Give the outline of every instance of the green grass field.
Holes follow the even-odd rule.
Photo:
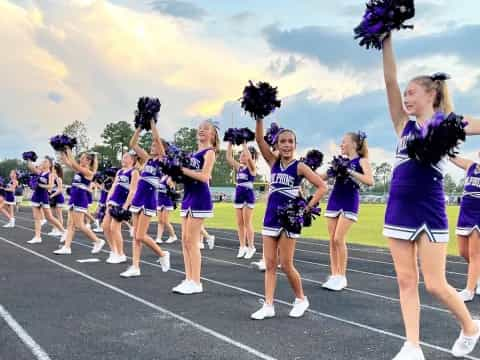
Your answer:
[[[360,211],[359,221],[353,225],[351,230],[348,235],[347,242],[354,244],[360,244],[384,247],[388,246],[386,240],[382,235],[383,222],[384,218],[385,208],[385,204],[362,204]],[[214,218],[206,220],[206,227],[229,229],[236,229],[236,225],[235,210],[231,203],[215,203]],[[306,228],[302,231],[302,236],[312,238],[327,240],[328,236],[325,217],[321,216],[315,220],[312,227]],[[449,206],[447,209],[450,227],[450,231],[449,254],[458,255],[457,249],[457,245],[454,233],[459,211],[459,206]],[[258,202],[254,211],[254,226],[256,233],[261,231],[263,217],[265,210],[265,203]],[[173,223],[180,223],[180,216],[177,210],[170,216]],[[326,208],[326,204],[321,204],[322,210]],[[25,201],[22,205],[29,206],[29,203]]]
[[[382,235],[385,208],[385,204],[361,204],[359,220],[352,228],[349,233],[347,241],[353,244],[360,244],[384,247],[388,246],[386,240]],[[235,210],[231,203],[215,203],[214,218],[206,220],[206,226],[214,228],[236,229]],[[328,239],[328,235],[325,217],[321,216],[314,221],[313,226],[303,230],[302,235],[309,238]],[[450,227],[450,232],[449,253],[457,255],[457,247],[454,232],[459,210],[459,206],[449,206],[447,209]],[[258,203],[254,211],[254,226],[256,232],[260,232],[265,208],[265,203]],[[176,223],[180,223],[180,217],[177,211],[172,216],[172,221]],[[322,211],[327,205],[322,204]]]

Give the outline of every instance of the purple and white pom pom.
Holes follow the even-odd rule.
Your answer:
[[[53,147],[55,151],[61,152],[66,150],[67,148],[72,149],[77,145],[77,141],[76,138],[69,137],[68,135],[62,134],[61,135],[57,135],[51,138],[50,141],[51,146]]]
[[[272,122],[270,126],[267,130],[265,135],[264,136],[264,140],[272,147],[274,146],[277,140],[278,133],[285,129],[280,127],[279,126],[276,122]]]
[[[441,112],[437,112],[421,129],[419,133],[407,142],[407,152],[409,157],[417,160],[424,164],[428,164],[433,165],[438,163],[442,159],[447,156],[454,157],[458,154],[458,147],[462,141],[465,141],[466,137],[465,127],[468,125],[463,116],[451,113],[447,116]]]
[[[181,183],[185,182],[187,180],[183,173],[182,169],[183,167],[187,168],[191,167],[191,162],[192,154],[188,152],[184,151],[173,145],[169,145],[166,150],[166,153],[160,164],[162,170],[165,174],[170,176],[174,182]]]
[[[415,13],[415,9],[414,0],[370,0],[366,5],[366,10],[361,22],[354,30],[355,39],[360,39],[359,45],[364,46],[368,49],[371,48],[382,49],[383,42],[393,30],[409,29],[413,28],[413,25],[405,25],[404,22],[414,17]]]
[[[327,171],[327,176],[331,178],[344,178],[348,177],[348,170],[350,162],[349,158],[344,156],[334,156],[331,162],[330,161],[331,166],[330,167]]]
[[[273,112],[276,108],[280,108],[281,104],[281,101],[277,99],[277,88],[265,82],[259,82],[255,84],[250,80],[248,85],[243,89],[243,95],[241,99],[241,107],[256,120],[264,118]]]

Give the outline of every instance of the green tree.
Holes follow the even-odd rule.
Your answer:
[[[123,121],[119,121],[119,122],[107,124],[103,131],[101,135],[104,144],[107,148],[105,152],[105,159],[110,161],[113,164],[119,160],[120,156],[123,152],[128,146],[130,140],[134,132],[134,130],[130,123]]]
[[[140,137],[139,144],[142,148],[148,152],[149,152],[153,141],[152,134],[151,132],[146,132]]]
[[[226,150],[222,150],[217,154],[212,176],[212,186],[233,186],[232,178],[233,180],[233,170],[226,160]]]
[[[456,190],[457,185],[450,174],[446,174],[444,177],[444,189],[445,193],[449,195],[454,193]]]
[[[63,131],[63,134],[73,137],[77,139],[77,144],[73,152],[77,155],[80,153],[88,150],[90,140],[87,134],[87,128],[84,122],[76,120],[74,122],[66,126]]]
[[[195,152],[197,148],[197,141],[196,137],[197,131],[193,128],[183,127],[178,130],[174,135],[174,144],[183,150],[191,152]]]
[[[25,163],[22,161],[18,159],[6,159],[2,161],[0,161],[0,176],[7,182],[9,181],[9,177],[10,171],[15,169],[20,170],[25,170],[26,168]]]
[[[120,162],[116,153],[111,151],[113,150],[108,146],[104,145],[95,145],[89,150],[98,154],[98,156],[99,170],[103,170],[107,167],[114,166],[119,166]]]
[[[464,188],[465,178],[461,178],[463,179],[460,179],[456,187],[456,193],[460,194],[463,193]]]
[[[385,162],[384,162],[374,168],[374,175],[376,186],[374,186],[373,190],[381,190],[385,194],[388,190],[392,171],[392,167],[389,163]],[[381,188],[378,186],[381,185]]]

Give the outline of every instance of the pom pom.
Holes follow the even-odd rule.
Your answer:
[[[320,215],[321,211],[317,204],[309,211],[306,210],[307,205],[311,198],[311,196],[308,201],[301,197],[297,197],[288,201],[277,208],[277,215],[279,219],[281,225],[286,231],[298,234],[300,234],[303,226],[311,226],[313,220],[316,216]]]
[[[58,152],[62,152],[66,151],[67,148],[72,149],[77,145],[77,141],[76,138],[72,138],[64,134],[60,135],[56,135],[50,139],[50,144],[54,149],[54,150]]]
[[[24,152],[22,155],[23,160],[28,161],[30,161],[29,160],[33,162],[37,161],[38,157],[36,153],[33,151],[27,151],[29,152]]]
[[[116,167],[109,167],[104,170],[104,174],[106,177],[110,177],[114,178],[115,177],[117,173],[120,169]]]
[[[272,147],[273,147],[277,140],[277,136],[280,131],[285,130],[279,126],[276,122],[272,122],[269,128],[264,136],[264,140]]]
[[[167,195],[171,200],[173,204],[174,209],[177,209],[178,204],[179,200],[180,202],[181,194],[175,190],[176,189],[169,186],[167,188]]]
[[[105,179],[103,183],[105,190],[109,191],[112,188],[113,184],[113,179],[109,177]]]
[[[320,216],[321,212],[321,208],[318,207],[318,202],[315,206],[310,209],[310,211],[306,211],[304,212],[303,225],[305,227],[310,227],[312,224],[313,220],[315,220],[317,216]],[[310,196],[307,200],[307,204],[310,202],[313,197],[314,196]]]
[[[349,158],[342,156],[334,156],[330,164],[331,164],[330,168],[327,171],[327,176],[337,178],[337,177],[342,178],[347,178],[348,176],[348,170],[350,162]]]
[[[66,190],[66,194],[69,196],[71,196],[72,187],[70,186],[71,187],[67,187]]]
[[[225,133],[224,138],[223,140],[231,143],[236,145],[240,145],[247,142],[253,141],[255,138],[255,133],[248,128],[229,128]]]
[[[39,176],[35,174],[31,174],[29,179],[28,186],[33,190],[34,190],[38,187],[39,177]]]
[[[132,215],[130,211],[122,208],[123,207],[117,206],[112,206],[109,211],[110,214],[113,218],[119,222],[125,221],[129,221],[130,220]]]
[[[30,178],[30,173],[29,173],[25,171],[18,171],[17,174],[17,179],[20,185],[28,186]]]
[[[323,161],[323,153],[318,150],[314,149],[312,149],[307,152],[306,156],[300,159],[300,160],[308,166],[314,171],[315,171],[322,165]]]
[[[160,164],[162,171],[167,175],[171,177],[174,182],[181,183],[185,182],[186,179],[183,174],[182,168],[184,167],[189,168],[191,163],[191,153],[182,150],[173,145],[169,145],[166,151],[165,157],[162,160]]]
[[[281,104],[281,101],[277,99],[277,88],[265,82],[260,82],[255,85],[250,80],[248,85],[243,89],[243,96],[241,99],[241,107],[256,120],[264,118],[273,112],[276,108],[280,108]]]
[[[441,112],[437,112],[422,128],[420,132],[407,142],[407,152],[409,157],[417,160],[424,164],[437,164],[440,160],[446,156],[455,157],[458,153],[457,149],[461,141],[465,141],[466,136],[465,129],[467,123],[462,116],[452,113],[447,116]]]
[[[139,128],[145,130],[150,130],[150,123],[152,118],[156,124],[157,120],[157,116],[161,108],[161,104],[158,98],[142,97],[137,101],[137,109],[135,112],[134,124],[135,128]]]
[[[105,174],[102,172],[96,172],[92,180],[94,182],[99,185],[103,184],[106,178]]]
[[[359,46],[365,46],[367,49],[372,48],[381,49],[384,41],[389,35],[392,30],[412,29],[414,25],[405,25],[404,22],[414,17],[415,11],[414,0],[370,0],[366,5],[366,11],[360,24],[354,29],[355,39],[360,39]]]
[[[50,197],[49,199],[49,203],[51,207],[56,207],[58,203],[58,197]]]

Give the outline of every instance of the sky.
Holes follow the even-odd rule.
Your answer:
[[[85,121],[92,144],[101,142],[100,133],[107,123],[123,120],[132,121],[137,99],[141,96],[157,96],[163,102],[158,125],[162,136],[168,139],[181,126],[196,127],[202,119],[213,118],[221,124],[222,131],[228,127],[255,126],[241,109],[238,100],[248,80],[269,82],[278,87],[283,106],[265,121],[267,126],[273,120],[297,132],[300,153],[315,146],[329,156],[337,152],[344,132],[364,130],[368,135],[372,162],[393,161],[396,139],[388,114],[383,83],[380,52],[359,47],[353,39],[352,30],[359,22],[364,10],[364,2],[357,0],[320,1],[316,0],[207,0],[0,0],[0,43],[3,47],[0,59],[0,158],[19,157],[23,151],[35,149],[39,154],[52,153],[47,140],[75,120]],[[476,0],[418,0],[414,31],[402,31],[394,35],[394,44],[398,60],[399,78],[402,88],[413,76],[443,71],[452,75],[450,85],[457,113],[480,116],[480,2]],[[466,157],[475,157],[480,139],[470,138],[461,150]],[[463,173],[452,166],[448,170],[456,179]]]

